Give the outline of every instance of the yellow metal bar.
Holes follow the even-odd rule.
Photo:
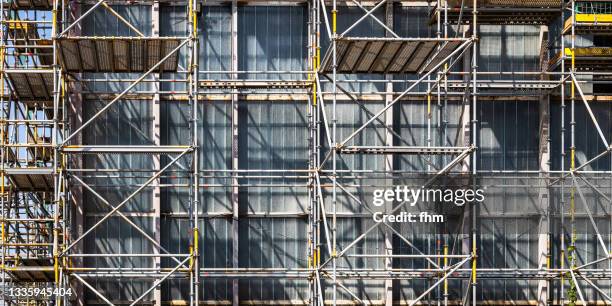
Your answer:
[[[16,21],[7,21],[7,22],[9,25],[9,29],[14,30],[23,30],[28,31],[30,27],[29,24],[24,22],[15,20]]]
[[[52,11],[52,24],[54,27],[57,23],[57,10],[54,8]],[[107,4],[103,2],[102,4],[105,5]]]
[[[6,244],[5,243],[6,238],[6,234],[5,223],[7,221],[2,221],[1,224],[1,233],[2,245]]]
[[[194,247],[197,254],[198,247],[198,243],[199,239],[198,234],[198,228],[194,228]]]
[[[431,118],[431,95],[428,91],[427,96],[427,110],[428,118]]]
[[[189,14],[192,21],[192,32],[194,36],[197,34],[197,16],[195,13],[195,9],[193,6],[193,1],[191,0],[189,0]]]
[[[195,33],[194,35],[198,34],[197,33],[197,16],[194,12],[192,15],[193,21],[193,33]]]
[[[571,52],[571,64],[572,72],[574,72],[575,64],[575,53],[576,53],[574,49],[572,49]],[[572,88],[572,98],[574,98],[574,84],[573,80],[571,84]]]
[[[560,266],[561,270],[563,270],[565,266],[564,264],[565,256],[565,252],[562,248],[560,256]],[[564,274],[564,272],[561,272],[561,283],[565,282],[564,281],[565,272]]]
[[[307,256],[307,265],[308,269],[312,268],[313,259],[314,255],[314,249],[313,251],[313,255],[311,256]],[[308,242],[307,242],[310,247],[312,243],[312,240],[310,239],[308,239]]]
[[[54,255],[54,278],[56,283],[59,284],[59,267],[58,256],[56,255]]]
[[[337,30],[336,29],[336,20],[337,12],[336,10],[332,10],[332,33],[335,34],[336,34]]]
[[[53,244],[51,243],[3,243],[4,246],[21,247],[46,247],[53,246]]]
[[[472,278],[472,284],[476,284],[477,280],[476,265],[477,267],[476,248],[476,239],[473,239],[472,242],[472,272],[471,270]]]
[[[598,23],[612,23],[612,14],[575,14],[575,18],[576,22],[591,23],[597,24]]]
[[[199,232],[197,227],[196,226],[193,230],[194,238],[193,249],[189,251],[192,251],[190,261],[192,261],[194,260],[194,256],[198,256],[199,252]]]
[[[550,244],[551,246],[550,236],[547,242],[547,260],[546,264],[548,270],[549,269],[551,268],[551,249]]]
[[[189,263],[189,270],[192,270],[194,265],[193,264],[194,260],[193,262],[193,247],[191,246],[189,246],[189,252],[190,256]]]
[[[313,91],[312,98],[314,107],[315,106],[317,105],[317,83],[315,82],[313,82]]]
[[[316,46],[315,51],[314,57],[312,60],[313,67],[313,71],[317,71],[319,66],[320,60],[319,61],[320,52],[320,48]],[[317,105],[317,87],[316,78],[313,74],[312,78],[310,77],[311,75],[309,73],[309,80],[315,80],[313,83],[313,94],[312,99],[314,107],[315,106]]]
[[[448,267],[448,256],[447,258],[448,252],[448,245],[445,244],[444,247],[444,266],[445,268]],[[444,281],[444,296],[447,296],[448,294],[448,279],[447,277]]]

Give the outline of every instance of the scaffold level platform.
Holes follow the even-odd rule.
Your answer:
[[[30,167],[28,168],[9,168],[5,169],[6,174],[7,174],[15,187],[21,191],[46,191],[53,190],[53,169],[45,167]]]
[[[523,1],[497,0],[477,0],[478,18],[478,23],[483,24],[547,24],[553,19],[558,16],[561,5],[561,0],[545,0]],[[462,23],[470,23],[473,21],[472,10],[472,1],[452,0],[448,2],[448,21],[453,24]],[[437,6],[431,10],[431,22],[436,21]],[[460,15],[463,17],[459,20]]]
[[[338,152],[342,154],[397,154],[418,155],[422,154],[429,155],[453,155],[460,154],[471,148],[467,147],[443,147],[411,146],[347,146],[338,149]]]
[[[559,9],[561,5],[561,0],[523,0],[519,1],[515,0],[477,0],[477,8],[502,8],[500,7],[509,8],[554,8]],[[463,2],[464,7],[472,8],[473,0],[449,0],[447,4],[451,7],[460,7]]]
[[[15,267],[10,268],[6,269],[12,274],[15,279],[20,281],[41,282],[48,282],[54,280],[54,273],[52,261],[51,259],[36,259],[20,258],[18,261],[19,265]]]
[[[40,69],[25,70],[17,69],[7,69],[5,72],[14,88],[17,96],[21,99],[38,99],[51,100],[53,95],[53,77],[52,70]]]
[[[143,38],[139,37],[69,37],[60,39],[59,57],[62,68],[68,72],[143,72],[149,70],[179,45],[181,39],[167,37],[153,38],[147,37]],[[176,71],[178,67],[178,54],[176,51],[159,66],[159,72],[169,72]]]
[[[429,70],[454,51],[460,46],[464,39],[450,40],[437,40],[433,39],[425,40],[409,39],[361,38],[338,38],[337,43],[337,73],[383,73],[387,74],[402,73],[412,73]],[[331,72],[333,67],[331,47],[324,57],[321,68],[324,73]]]
[[[204,88],[307,88],[314,83],[311,81],[298,81],[290,80],[292,81],[276,80],[221,80],[217,81],[211,80],[205,80],[200,82],[200,86]]]
[[[612,34],[612,14],[575,14],[574,30],[578,34]],[[570,17],[565,20],[563,34],[571,34],[572,22],[572,18]]]
[[[178,145],[174,146],[170,145],[169,146],[137,145],[127,147],[121,146],[90,145],[89,145],[75,145],[71,146],[65,146],[61,151],[65,153],[82,154],[110,154],[114,153],[121,154],[121,153],[128,154],[179,154],[187,150],[191,149],[191,147]]]
[[[575,65],[578,70],[597,71],[609,71],[612,67],[612,47],[579,47],[574,49]],[[549,63],[549,70],[554,70],[560,66],[562,58],[566,61],[566,67],[571,64],[571,57],[572,51],[570,48],[566,48],[564,57],[563,58],[559,52]]]
[[[5,2],[5,8],[9,7],[13,9],[20,10],[49,10],[52,8],[53,2],[52,0],[12,0]]]

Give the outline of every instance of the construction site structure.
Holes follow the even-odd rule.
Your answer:
[[[0,98],[0,261],[2,305],[606,305],[612,303],[612,103],[612,1],[552,0],[441,0],[431,1],[385,0],[239,0],[177,1],[153,0],[5,0],[0,3],[0,56],[2,63]],[[414,200],[386,195],[405,190],[453,190],[453,200]],[[417,215],[416,222],[378,222],[381,215]],[[484,201],[467,200],[470,191],[483,193]]]

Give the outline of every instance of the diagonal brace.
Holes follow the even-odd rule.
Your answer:
[[[572,72],[571,76],[583,102],[595,127],[596,128],[599,135],[606,148],[610,148],[610,146],[607,140],[602,131],[600,126],[589,105],[575,76]]]
[[[116,212],[122,207],[126,204],[141,191],[145,189],[148,185],[159,177],[166,170],[171,166],[177,162],[181,157],[188,153],[192,151],[191,147],[180,154],[150,178],[142,185],[108,213],[68,246],[62,253],[63,255],[85,237],[92,232],[102,223]]]
[[[339,257],[343,255],[348,251],[355,245],[360,241],[364,239],[371,231],[377,228],[380,224],[385,222],[383,222],[373,224],[371,227],[370,227],[362,234],[355,239],[348,245],[338,253],[336,257]],[[470,154],[461,154],[447,166],[443,169],[436,173],[433,179],[430,179],[427,183],[423,185],[423,189],[424,188],[430,185],[429,184],[433,183],[434,179],[448,171],[456,164],[468,156]],[[388,213],[392,214],[396,212],[402,208],[408,201],[404,201],[396,205],[398,206],[394,208]],[[330,263],[334,257],[330,257],[320,266],[323,267]],[[470,151],[471,149],[465,150]]]
[[[376,10],[385,3],[386,3],[387,0],[382,0],[382,1],[378,3],[375,7],[370,10],[363,16],[354,23],[346,30],[341,34],[340,33],[340,37],[343,37],[358,25],[369,16]]]
[[[143,236],[157,247],[159,247],[164,253],[170,254],[170,252],[165,248],[156,240],[153,238],[136,224],[126,216],[121,211],[117,211],[117,214],[136,230],[142,234]],[[70,176],[73,178],[89,191],[95,196],[101,200],[104,204],[112,209],[115,208],[107,200],[98,193],[90,186],[77,176],[75,175]],[[180,263],[180,261],[174,256],[170,256],[175,262]]]

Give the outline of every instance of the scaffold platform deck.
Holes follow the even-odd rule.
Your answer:
[[[300,81],[290,80],[286,81],[282,80],[218,80],[205,80],[200,82],[200,86],[204,88],[284,88],[307,88],[314,83],[311,81]]]
[[[453,155],[460,154],[471,148],[467,147],[443,147],[411,146],[365,146],[348,146],[337,149],[340,154],[396,154],[419,155],[423,154],[430,155]]]
[[[612,47],[579,47],[574,49],[575,65],[578,70],[595,71],[609,71],[612,67]],[[559,67],[562,59],[565,60],[566,67],[571,64],[571,57],[572,51],[570,48],[566,48],[564,57],[563,58],[559,52],[549,63],[549,70],[554,70]]]
[[[556,0],[513,1],[505,0],[478,0],[477,4],[478,10],[478,23],[483,24],[547,24],[552,20],[558,16],[562,1]],[[453,24],[461,23],[464,24],[473,22],[472,9],[473,0],[452,0],[448,2],[448,21]],[[438,9],[436,5],[431,11],[430,18],[431,22],[435,22]]]
[[[561,0],[523,0],[519,1],[513,0],[477,0],[477,5],[478,9],[485,8],[498,8],[502,7],[507,8],[554,8],[559,9],[561,5]],[[448,5],[452,7],[458,7],[462,5],[471,8],[473,3],[473,0],[449,0]]]
[[[575,33],[580,34],[592,34],[596,33],[601,34],[612,34],[612,14],[575,14],[575,20],[574,25]],[[571,34],[572,22],[572,18],[570,17],[565,20],[563,31],[563,34]]]
[[[361,38],[338,38],[337,43],[337,73],[412,73],[423,71],[428,71],[458,48],[464,40],[437,40],[433,39],[425,40],[409,39]],[[324,73],[332,71],[333,62],[330,48],[323,59],[321,69]]]
[[[18,266],[9,269],[10,272],[16,280],[22,281],[33,282],[48,282],[54,280],[54,275],[53,264],[51,258],[47,259],[36,259],[20,258],[18,261]]]
[[[9,168],[5,169],[6,174],[7,174],[16,188],[21,191],[46,191],[53,190],[53,169],[45,167],[30,167],[28,168]]]
[[[70,37],[61,39],[59,43],[59,52],[61,67],[68,72],[143,72],[150,69],[179,45],[181,39],[165,37],[158,38],[142,37]],[[178,54],[175,52],[159,66],[159,72],[169,72],[176,71],[178,67]]]
[[[517,24],[515,25],[524,24],[543,25],[548,24],[556,17],[558,16],[558,9],[548,8],[540,8],[536,9],[524,8],[479,8],[478,17],[479,24]],[[460,23],[463,24],[469,24],[473,21],[472,11],[464,8],[463,12],[461,12],[461,8],[452,7],[448,9],[448,15],[449,23],[454,24]],[[431,17],[432,23],[435,21],[435,17]],[[435,9],[432,10],[432,15],[435,15]],[[459,18],[460,14],[462,16],[461,21]]]
[[[16,69],[14,70],[10,69],[5,71],[6,74],[14,87],[16,95],[21,99],[38,99],[51,100],[53,95],[53,77],[52,70],[39,69],[25,70]]]
[[[15,10],[49,10],[52,8],[53,2],[52,0],[14,0],[10,1],[5,1],[5,8],[9,7]]]

